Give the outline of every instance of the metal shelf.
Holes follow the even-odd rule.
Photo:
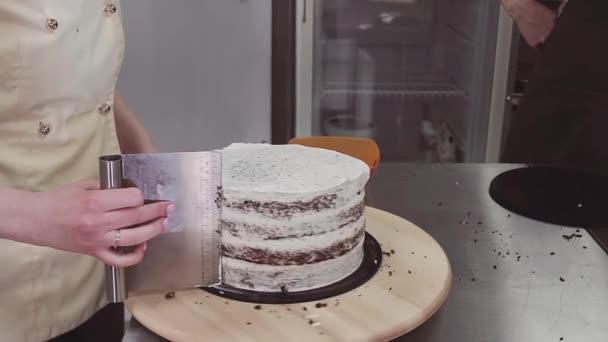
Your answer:
[[[323,91],[323,97],[343,96],[354,95],[368,95],[374,97],[393,97],[406,99],[413,98],[422,98],[443,99],[462,98],[466,96],[466,92],[462,89],[458,88],[454,83],[448,81],[429,78],[424,79],[413,80],[401,83],[374,83],[370,84],[356,83],[349,84],[329,82],[325,83]]]

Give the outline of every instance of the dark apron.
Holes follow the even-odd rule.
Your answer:
[[[512,163],[546,164],[598,170],[608,168],[608,0],[570,0],[561,16],[557,20],[555,29],[548,38],[540,53],[541,55],[524,96],[521,106],[514,114],[503,152],[503,162]]]
[[[124,306],[122,303],[113,303],[107,305],[88,320],[76,328],[64,334],[47,342],[119,342],[123,340],[125,331]]]

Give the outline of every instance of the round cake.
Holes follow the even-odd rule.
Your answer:
[[[222,265],[223,283],[236,288],[264,292],[290,292],[316,289],[339,281],[351,274],[359,267],[363,258],[363,242],[365,234],[364,198],[366,184],[369,178],[369,167],[358,159],[329,150],[296,145],[232,144],[222,150],[222,182],[224,198],[222,213]]]

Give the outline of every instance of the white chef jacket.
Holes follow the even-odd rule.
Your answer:
[[[98,156],[120,152],[115,128],[113,108],[114,91],[123,57],[124,40],[119,0],[0,0],[0,187],[10,187],[35,191],[43,191],[86,178],[98,178]],[[44,341],[77,327],[107,303],[104,286],[104,265],[92,257],[0,239],[0,341]]]

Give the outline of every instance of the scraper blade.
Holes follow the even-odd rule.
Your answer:
[[[220,152],[205,152],[156,153],[150,154],[128,154],[104,156],[100,158],[101,189],[136,187],[142,190],[146,201],[170,201],[176,204],[176,209],[168,218],[168,227],[165,232],[148,242],[144,259],[137,265],[123,269],[106,265],[108,299],[112,302],[122,302],[131,294],[153,291],[168,291],[217,285],[221,283],[221,210],[223,197],[221,183],[222,166]]]

